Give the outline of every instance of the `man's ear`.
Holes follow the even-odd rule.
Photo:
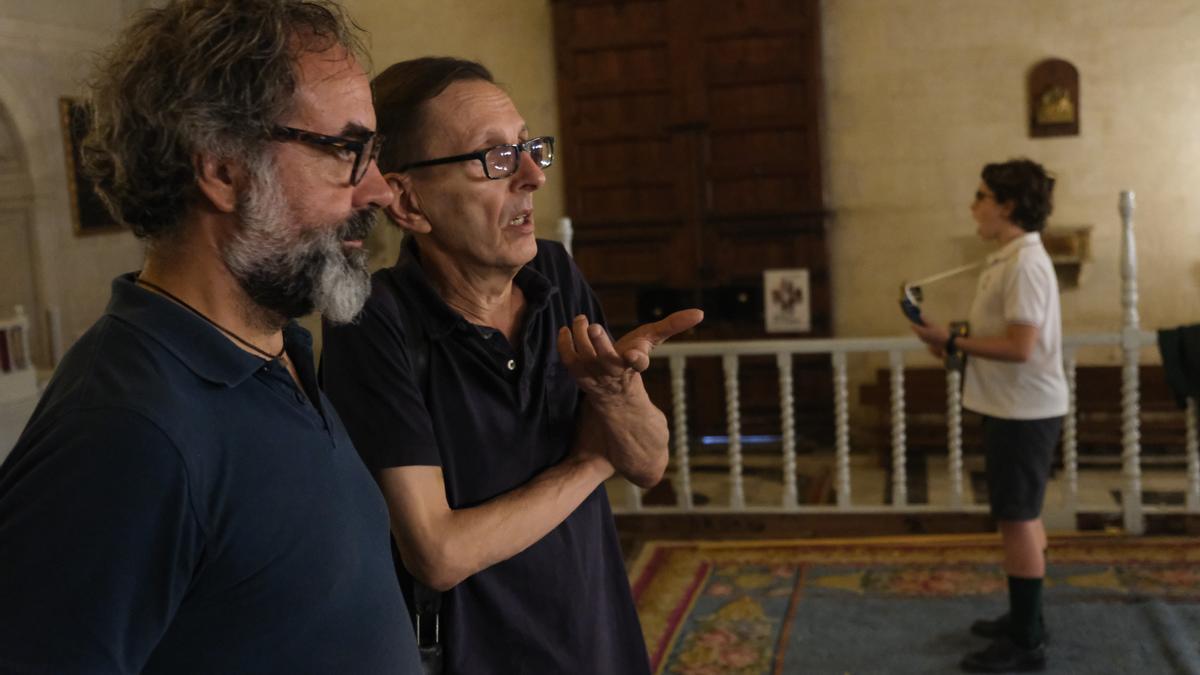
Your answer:
[[[234,213],[237,207],[238,195],[245,188],[248,181],[248,173],[241,165],[228,160],[221,159],[210,153],[198,153],[194,160],[198,189],[209,201],[215,210],[224,213]]]
[[[389,218],[404,231],[419,234],[425,234],[433,229],[421,210],[420,199],[413,189],[411,178],[407,175],[396,173],[387,173],[384,177],[392,191],[392,200],[384,209]]]

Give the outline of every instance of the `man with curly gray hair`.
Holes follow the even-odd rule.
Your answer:
[[[143,270],[116,278],[106,314],[69,351],[0,474],[0,671],[6,673],[419,673],[413,631],[394,580],[386,506],[331,405],[317,387],[310,335],[292,320],[315,309],[334,322],[351,321],[370,290],[362,241],[391,193],[374,163],[380,146],[368,84],[356,26],[329,0],[176,0],[138,15],[103,59],[93,84],[93,130],[84,145],[85,164],[109,210],[147,244]]]

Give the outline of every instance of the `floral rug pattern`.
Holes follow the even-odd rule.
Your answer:
[[[978,537],[837,541],[648,543],[633,570],[632,584],[654,672],[675,675],[747,675],[780,671],[792,619],[807,593],[833,594],[849,603],[863,597],[937,598],[1004,594],[1007,582],[998,564],[1000,553],[998,538]],[[1200,600],[1200,544],[1186,539],[1076,538],[1052,541],[1046,586],[1070,593],[1117,599],[1133,596],[1149,596],[1175,600]]]

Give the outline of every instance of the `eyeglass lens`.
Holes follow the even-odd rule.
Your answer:
[[[548,168],[553,162],[553,145],[546,139],[536,138],[519,145],[503,145],[492,148],[485,154],[485,163],[489,177],[496,178],[506,177],[516,172],[521,151],[528,152],[532,160],[542,168]]]
[[[376,160],[380,152],[382,145],[382,136],[377,134],[371,137],[361,151],[356,154],[355,161],[352,171],[351,184],[358,185],[365,176],[370,166],[371,162]]]

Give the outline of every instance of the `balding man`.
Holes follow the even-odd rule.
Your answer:
[[[449,58],[424,58],[392,65],[373,80],[381,129],[391,139],[379,163],[396,196],[385,211],[407,234],[398,265],[374,275],[372,296],[357,325],[325,327],[324,382],[389,503],[405,584],[418,604],[418,624],[438,627],[447,673],[646,673],[648,660],[603,482],[616,471],[643,487],[660,481],[668,461],[666,418],[651,404],[640,377],[653,346],[699,322],[700,311],[681,312],[611,343],[598,301],[560,243],[535,239],[534,197],[554,159],[554,138],[532,135],[513,103],[481,64]],[[440,611],[420,593],[423,586],[440,593]],[[432,630],[421,643],[434,650]]]

